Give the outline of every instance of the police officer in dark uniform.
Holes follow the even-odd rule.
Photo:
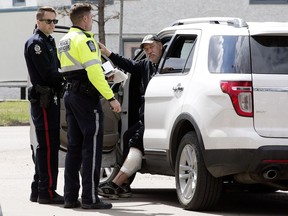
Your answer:
[[[35,172],[34,179],[31,185],[32,192],[30,198],[31,202],[38,202],[40,204],[60,204],[64,203],[63,197],[56,193],[58,172],[58,155],[60,143],[60,95],[62,87],[63,79],[62,75],[57,71],[60,66],[57,56],[57,52],[54,39],[50,34],[52,34],[58,21],[56,19],[56,11],[51,7],[40,7],[36,13],[37,25],[33,35],[29,38],[25,44],[24,54],[30,79],[33,86],[28,89],[29,91],[28,99],[30,100],[31,108],[31,115],[35,128],[38,145],[36,150],[35,163]]]

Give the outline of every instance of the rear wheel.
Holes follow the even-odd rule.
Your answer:
[[[178,199],[180,203],[185,209],[190,210],[209,210],[214,207],[218,200],[221,194],[222,188],[222,179],[213,177],[208,171],[205,166],[199,146],[199,144],[195,133],[189,132],[181,140],[176,160],[175,176],[176,180],[176,188]]]

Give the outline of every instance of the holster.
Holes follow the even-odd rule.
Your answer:
[[[41,96],[39,97],[40,107],[45,108],[47,108],[50,102],[51,98],[54,93],[53,89],[49,87],[45,86],[36,85],[35,87],[36,93],[37,93]]]
[[[38,99],[37,96],[35,89],[32,85],[31,87],[28,88],[28,100],[32,103],[36,103]]]

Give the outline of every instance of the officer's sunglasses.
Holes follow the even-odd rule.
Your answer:
[[[53,22],[55,24],[59,23],[58,22],[58,20],[56,19],[50,20],[52,19],[41,19],[38,21],[45,21],[47,25],[48,24],[51,24]]]

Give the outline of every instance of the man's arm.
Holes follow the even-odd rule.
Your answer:
[[[113,63],[115,65],[125,71],[131,73],[143,73],[143,70],[145,70],[145,66],[142,64],[145,62],[139,61],[135,61],[124,57],[112,52],[108,49],[103,44],[99,43],[99,46],[101,53],[108,57]]]

